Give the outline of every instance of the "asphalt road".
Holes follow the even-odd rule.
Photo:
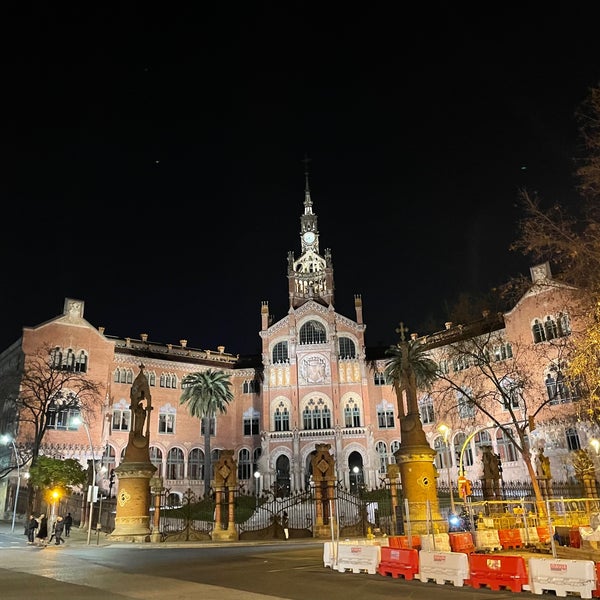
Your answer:
[[[176,547],[141,544],[86,544],[80,540],[68,540],[64,546],[40,548],[26,545],[26,537],[0,533],[0,600],[26,600],[30,598],[82,600],[139,599],[265,600],[273,599],[308,600],[317,599],[340,600],[362,599],[375,600],[409,596],[413,600],[430,600],[434,594],[443,593],[445,600],[472,600],[524,596],[509,592],[425,583],[362,573],[340,573],[323,565],[323,542],[309,540],[266,543],[251,545],[180,545]]]

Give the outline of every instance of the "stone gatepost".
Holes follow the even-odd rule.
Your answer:
[[[237,464],[233,457],[234,450],[222,450],[215,468],[215,479],[214,483],[216,508],[215,509],[215,521],[212,536],[212,541],[238,541],[238,534],[235,525],[235,492],[237,485]],[[227,520],[227,528],[224,529],[222,523],[222,505],[226,505],[228,509]]]
[[[330,444],[321,443],[316,445],[316,451],[311,460],[315,497],[315,508],[316,518],[313,530],[313,537],[318,538],[325,538],[331,536],[331,525],[337,530],[337,525],[335,517],[335,487],[336,483],[335,468],[335,462],[330,452],[331,446]]]
[[[130,396],[133,421],[123,461],[115,470],[119,485],[117,496],[115,528],[109,536],[110,540],[140,542],[149,541],[151,532],[149,520],[150,496],[150,481],[156,470],[149,457],[149,425],[152,408],[149,384],[143,371],[145,366],[140,364],[140,372],[132,384]]]

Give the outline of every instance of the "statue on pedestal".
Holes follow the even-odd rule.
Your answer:
[[[501,500],[502,496],[500,490],[500,480],[499,457],[493,451],[492,446],[483,446],[482,451],[483,475],[482,479],[484,500]]]
[[[140,365],[140,371],[133,383],[130,392],[130,408],[133,421],[131,430],[129,434],[129,440],[124,460],[132,462],[149,461],[149,430],[150,414],[152,410],[150,389],[147,378],[144,373],[144,365]]]
[[[550,488],[550,482],[552,478],[550,468],[550,460],[544,453],[543,446],[538,451],[535,462],[536,466],[536,474],[542,495],[546,498],[548,497]]]

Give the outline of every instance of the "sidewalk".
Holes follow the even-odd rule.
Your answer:
[[[77,547],[81,548],[106,547],[110,546],[167,548],[182,547],[190,548],[239,546],[280,545],[307,544],[322,545],[326,540],[310,538],[259,540],[225,542],[209,541],[147,542],[135,542],[111,540],[109,534],[91,529],[88,545],[88,530],[74,525],[71,529],[69,537],[64,537],[65,543],[57,546],[52,542],[47,548]],[[16,521],[13,533],[11,522],[0,520],[0,534],[12,537],[16,540],[22,541],[22,546],[27,547],[27,536],[23,534],[24,525]]]

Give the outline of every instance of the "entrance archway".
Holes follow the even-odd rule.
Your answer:
[[[288,497],[290,494],[290,462],[288,456],[281,454],[276,461],[276,471],[275,494],[276,497]]]
[[[362,456],[359,452],[355,451],[349,455],[348,460],[349,477],[350,491],[353,493],[357,493],[363,488],[365,484],[363,464],[363,460]]]

